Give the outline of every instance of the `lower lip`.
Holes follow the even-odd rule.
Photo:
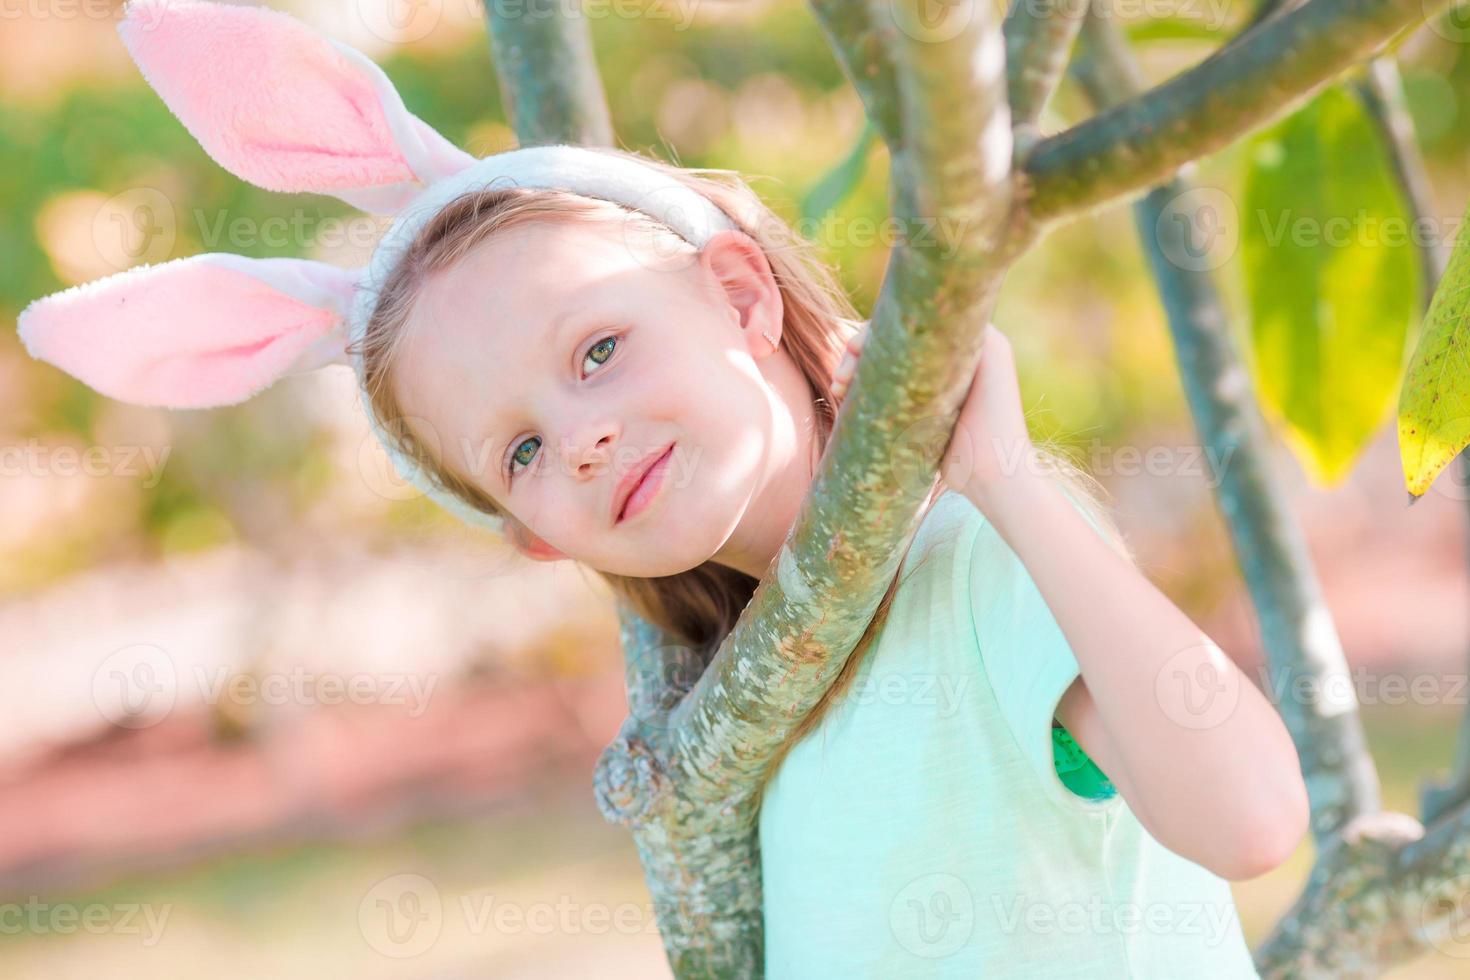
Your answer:
[[[673,446],[652,466],[626,502],[624,512],[617,523],[622,523],[633,518],[648,507],[656,498],[662,486],[664,475],[670,462]]]

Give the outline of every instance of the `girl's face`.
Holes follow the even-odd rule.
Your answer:
[[[421,286],[394,375],[402,409],[444,465],[479,487],[507,512],[512,538],[523,552],[539,558],[573,558],[608,573],[644,577],[672,575],[713,559],[759,577],[776,553],[803,502],[815,456],[811,391],[792,360],[763,336],[781,339],[782,299],[760,247],[741,232],[721,232],[702,250],[656,257],[632,240],[632,225],[616,220],[531,220],[496,233]],[[632,469],[672,447],[658,490],[639,512],[619,521],[620,484]]]

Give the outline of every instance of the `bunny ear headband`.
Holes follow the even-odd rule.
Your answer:
[[[126,271],[36,300],[19,315],[19,335],[31,357],[54,364],[106,396],[129,403],[174,408],[205,408],[243,403],[283,377],[339,364],[353,367],[371,427],[400,475],[464,522],[502,532],[503,520],[473,508],[445,490],[400,452],[374,416],[363,384],[361,357],[347,354],[348,345],[362,337],[382,285],[420,229],[454,199],[502,180],[509,186],[561,189],[619,204],[652,215],[697,247],[734,222],[704,196],[636,161],[570,145],[527,147],[476,160],[409,112],[384,72],[361,52],[324,37],[286,14],[266,9],[187,0],[131,0],[118,27],[124,43],[147,80],[211,157],[238,177],[270,191],[329,193],[361,209],[396,216],[365,268],[350,269],[297,258],[256,259],[232,254],[208,253]]]

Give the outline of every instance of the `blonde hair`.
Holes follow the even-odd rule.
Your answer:
[[[560,190],[510,187],[469,192],[449,204],[421,230],[383,286],[375,310],[353,352],[362,356],[363,383],[375,416],[399,449],[445,489],[473,507],[505,519],[507,533],[519,537],[522,528],[486,492],[448,467],[412,429],[393,385],[393,368],[420,285],[430,276],[449,267],[493,233],[529,221],[605,220],[612,215],[639,224],[639,230],[687,243],[658,219],[622,206]],[[619,149],[596,147],[596,151],[626,157],[657,169],[708,198],[762,247],[783,301],[782,345],[808,383],[815,411],[815,437],[820,452],[827,444],[836,416],[831,381],[850,337],[862,323],[831,269],[815,254],[815,247],[769,209],[736,171],[712,168],[683,168]],[[759,580],[735,569],[711,561],[670,577],[639,578],[598,571],[610,588],[644,619],[696,650],[706,664],[748,603]],[[785,741],[766,773],[774,773],[789,748],[807,734],[850,683],[864,654],[881,629],[899,585],[897,574],[834,683]],[[1081,471],[1067,465],[1050,467],[1120,545],[1122,540],[1099,502],[1083,483]],[[1056,462],[1061,458],[1039,443],[1037,453]],[[925,509],[935,500],[936,480]]]

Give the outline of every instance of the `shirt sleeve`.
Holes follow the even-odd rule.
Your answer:
[[[977,645],[984,670],[1002,714],[1023,755],[1040,780],[1047,795],[1066,808],[1093,811],[1107,810],[1122,799],[1111,783],[1064,728],[1053,729],[1053,720],[1061,696],[1080,674],[1079,663],[1054,616],[1022,560],[982,513],[969,560],[969,593]],[[1064,487],[1063,494],[1097,532],[1098,524]]]

